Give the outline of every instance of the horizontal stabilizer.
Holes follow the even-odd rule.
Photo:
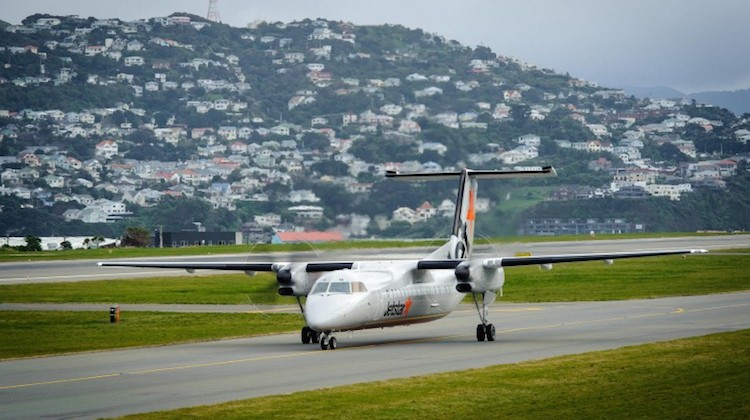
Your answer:
[[[557,176],[554,168],[549,166],[524,170],[512,170],[508,171],[502,170],[475,170],[467,169],[467,176],[479,179],[525,178],[551,176]],[[451,180],[459,178],[463,175],[461,171],[447,172],[425,172],[403,173],[395,171],[387,171],[385,177],[409,181],[430,181]]]

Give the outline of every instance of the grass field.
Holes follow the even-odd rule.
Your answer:
[[[481,369],[394,380],[231,402],[222,404],[138,415],[131,418],[164,419],[195,417],[210,418],[226,418],[343,419],[365,418],[372,419],[416,418],[444,419],[467,418],[591,418],[624,419],[640,418],[683,419],[687,418],[750,419],[750,330],[626,348]]]
[[[304,323],[300,314],[253,314],[235,313],[229,314],[197,313],[124,312],[119,323],[110,323],[108,311],[104,310],[100,312],[34,311],[4,311],[0,313],[0,359],[14,358],[85,351],[200,341],[222,338],[258,335],[299,330]]]

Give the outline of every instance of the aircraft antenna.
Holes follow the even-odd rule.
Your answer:
[[[221,22],[219,9],[218,8],[218,0],[209,0],[209,4],[207,16],[207,20],[214,22]]]

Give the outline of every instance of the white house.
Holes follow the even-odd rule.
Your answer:
[[[109,159],[118,154],[119,151],[117,143],[112,140],[105,140],[98,143],[95,147],[95,155],[104,157]]]

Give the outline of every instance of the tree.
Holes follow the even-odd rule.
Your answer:
[[[318,150],[322,151],[326,150],[330,147],[330,143],[329,138],[319,133],[308,132],[302,136],[302,140],[305,149],[312,150]]]
[[[150,234],[146,229],[138,227],[128,227],[125,232],[121,242],[123,246],[144,247],[148,247],[150,244]]]
[[[349,166],[345,163],[331,159],[317,162],[310,166],[312,170],[322,175],[339,176],[344,176],[348,175],[349,171]]]
[[[25,251],[34,251],[32,252],[42,251],[41,243],[41,239],[38,237],[31,235],[27,236],[26,235],[25,241],[26,239],[26,246],[22,248]]]
[[[70,250],[72,249],[72,245],[70,241],[65,240],[60,243],[60,248],[63,250]]]

